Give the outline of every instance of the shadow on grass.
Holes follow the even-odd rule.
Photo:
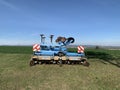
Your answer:
[[[116,58],[109,54],[105,52],[101,52],[97,51],[96,52],[90,51],[86,51],[85,53],[88,59],[91,58],[89,59],[96,58],[100,59],[101,62],[105,64],[107,63],[105,62],[107,62],[120,68],[120,59],[119,61],[120,58]]]

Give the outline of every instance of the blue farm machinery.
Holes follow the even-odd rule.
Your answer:
[[[50,35],[50,39],[51,43],[49,44],[48,45],[45,41],[45,36],[42,34],[40,34],[41,38],[41,43],[39,44],[34,44],[33,47],[33,55],[30,61],[30,66],[32,66],[36,64],[59,64],[61,66],[63,64],[80,64],[85,66],[89,66],[89,62],[88,64],[86,57],[85,59],[84,48],[85,47],[80,46],[76,47],[78,48],[78,52],[71,52],[67,51],[67,46],[75,41],[73,37],[66,38],[64,37],[59,37],[54,41],[57,43],[53,44],[52,39],[53,41],[53,36],[55,35]]]

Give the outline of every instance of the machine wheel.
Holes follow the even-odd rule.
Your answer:
[[[81,60],[81,64],[85,66],[89,67],[90,64],[88,63],[86,58],[85,58]]]
[[[41,66],[42,62],[43,61],[38,61],[38,65],[39,63]]]
[[[32,59],[30,62],[30,66],[34,66],[35,64],[35,63]]]
[[[60,60],[56,63],[60,65],[61,68],[62,64],[62,59],[58,59]]]
[[[82,64],[85,66],[89,67],[90,64],[86,61]]]
[[[68,59],[67,63],[69,66],[71,64],[69,60]]]
[[[56,64],[57,62],[53,60],[53,62],[52,60],[53,64]]]

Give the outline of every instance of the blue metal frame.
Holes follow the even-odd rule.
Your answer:
[[[66,46],[70,44],[71,42],[72,44],[72,40],[67,41],[69,40],[67,40],[64,42],[59,41],[58,44],[50,44],[50,45],[43,43],[40,44],[40,49],[41,47],[40,51],[36,51],[35,50],[34,55],[43,56],[54,56],[58,54],[60,52],[62,52],[64,55],[70,57],[68,56],[78,57],[76,56],[83,57],[86,55],[83,53],[74,53],[68,52]]]

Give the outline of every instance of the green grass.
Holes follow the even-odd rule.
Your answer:
[[[86,67],[81,65],[64,65],[61,67],[60,67],[57,65],[38,65],[31,67],[29,66],[29,62],[32,55],[32,48],[30,47],[19,47],[16,46],[14,50],[14,47],[8,47],[3,46],[1,47],[0,48],[0,62],[1,60],[0,67],[0,90],[119,90],[120,88],[120,68],[110,63],[106,60],[102,59],[99,57],[93,56],[98,54],[103,55],[107,54],[112,56],[113,57],[112,62],[116,62],[116,60],[119,60],[119,55],[120,51],[117,50],[113,51],[105,50],[101,50],[87,49],[86,51],[87,57],[89,57],[88,61],[91,63],[90,67]],[[89,54],[92,52],[94,54]],[[95,53],[96,51],[97,53],[97,54]]]
[[[9,54],[7,53],[13,54],[17,54],[15,53],[20,54],[32,54],[32,46],[0,46],[0,53]]]

